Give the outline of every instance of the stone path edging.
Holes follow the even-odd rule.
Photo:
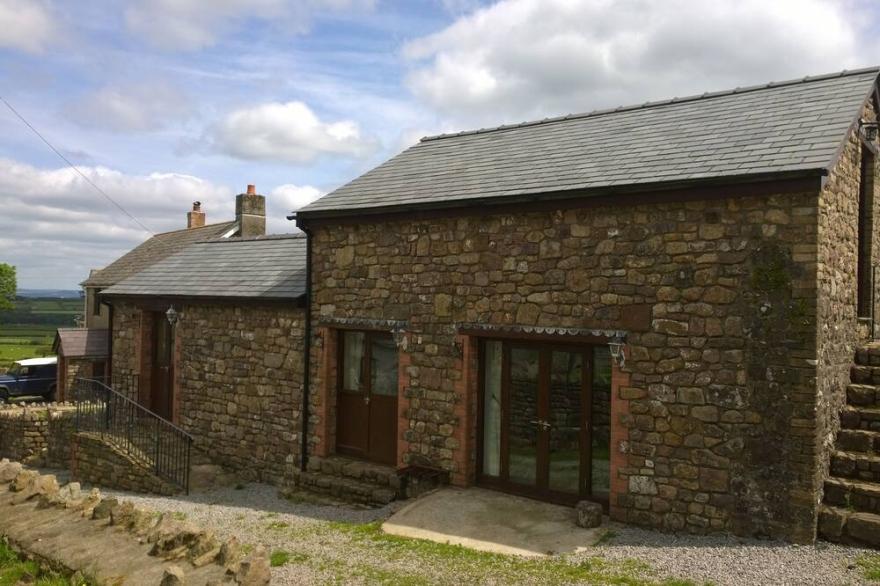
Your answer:
[[[221,543],[212,532],[203,530],[190,523],[176,520],[169,514],[155,514],[135,507],[132,503],[102,496],[97,488],[85,494],[75,482],[60,487],[54,475],[44,475],[3,458],[0,465],[0,534],[24,552],[49,560],[74,572],[80,571],[102,583],[172,586],[186,584],[264,586],[270,582],[268,554],[262,547],[245,556],[235,537]]]

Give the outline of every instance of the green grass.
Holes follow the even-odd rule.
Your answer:
[[[307,554],[299,553],[292,553],[285,550],[274,550],[270,556],[270,565],[273,567],[279,567],[291,563],[303,563],[310,559]]]
[[[870,554],[859,557],[856,563],[861,570],[864,577],[868,580],[874,582],[880,582],[880,554]]]
[[[334,522],[327,524],[331,530],[348,534],[355,541],[381,553],[381,557],[388,559],[413,558],[430,565],[441,563],[469,576],[468,582],[481,583],[488,581],[499,583],[516,583],[567,584],[576,583],[605,584],[619,586],[694,586],[693,582],[685,580],[663,580],[652,578],[653,571],[648,565],[636,560],[613,562],[596,557],[580,561],[569,561],[564,558],[532,559],[478,551],[457,545],[388,535],[381,531],[380,523],[356,524]],[[345,567],[344,571],[361,576],[371,582],[417,585],[431,583],[422,573],[406,574],[368,566]]]
[[[52,356],[52,347],[57,327],[53,325],[11,324],[0,324],[0,368],[9,368],[14,361],[29,358],[48,356]]]
[[[32,584],[36,586],[92,586],[93,581],[78,574],[70,576],[57,572],[41,565],[34,561],[22,559],[15,551],[11,549],[5,541],[0,541],[0,586],[16,586],[20,584]]]

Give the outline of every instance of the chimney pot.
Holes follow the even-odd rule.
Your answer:
[[[187,212],[187,229],[197,228],[205,226],[206,218],[205,212],[201,211],[201,202],[195,201],[192,205],[192,211]]]
[[[247,195],[256,195],[256,192],[255,185],[251,184],[247,184]]]

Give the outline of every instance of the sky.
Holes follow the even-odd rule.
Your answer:
[[[235,195],[253,183],[267,198],[268,230],[274,234],[295,230],[285,215],[342,185],[428,135],[471,129],[880,64],[880,7],[875,0],[505,0],[70,0],[0,0],[0,95],[80,171],[138,221],[123,213],[57,156],[4,104],[0,102],[0,260],[17,266],[19,288],[76,288],[92,268],[103,267],[155,233],[184,228],[192,201],[201,201],[209,223],[233,219]]]

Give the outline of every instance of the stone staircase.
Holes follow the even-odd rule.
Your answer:
[[[296,487],[342,500],[373,506],[382,506],[396,499],[401,485],[401,480],[395,468],[335,455],[326,458],[313,457],[308,460],[307,471],[294,470],[292,482]]]
[[[856,355],[856,361],[851,370],[851,383],[847,389],[847,402],[840,415],[841,426],[836,439],[836,450],[831,456],[830,477],[825,481],[824,501],[819,514],[819,535],[827,540],[880,547],[880,344],[873,344],[860,349]]]

